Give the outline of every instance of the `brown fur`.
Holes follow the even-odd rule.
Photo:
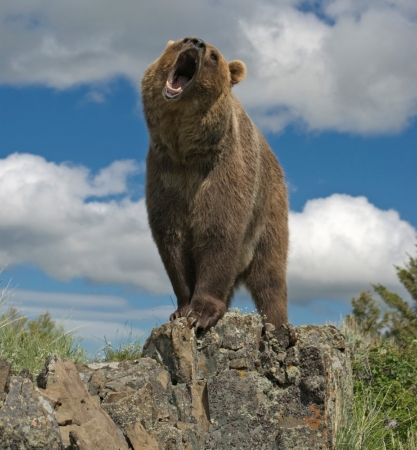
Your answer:
[[[178,301],[178,309],[170,316],[171,320],[184,316],[191,317],[196,328],[207,328],[215,325],[227,310],[235,289],[241,281],[246,285],[265,321],[278,326],[287,322],[286,266],[288,242],[288,206],[286,189],[282,170],[263,136],[252,122],[231,90],[232,86],[244,78],[246,70],[243,62],[233,61],[228,64],[217,49],[195,38],[187,38],[176,42],[170,41],[162,56],[147,68],[142,81],[143,106],[150,137],[150,143],[147,164],[146,200],[150,227]],[[178,64],[176,59],[191,48],[196,56],[197,70],[192,82],[175,98],[166,99],[164,86]]]

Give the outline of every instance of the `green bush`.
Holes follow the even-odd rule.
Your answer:
[[[351,316],[342,323],[341,330],[345,334],[347,344],[351,354],[354,380],[354,405],[349,417],[345,416],[346,422],[339,431],[337,438],[337,450],[348,450],[352,449],[365,450],[416,450],[417,446],[417,340],[402,341],[400,346],[394,338],[384,339],[380,336],[376,336],[368,326],[368,332],[363,332],[363,326],[358,326]]]
[[[85,361],[85,353],[80,344],[80,339],[76,339],[74,335],[75,331],[66,332],[62,324],[58,324],[53,320],[48,312],[40,315],[36,318],[29,320],[29,318],[20,314],[18,310],[12,307],[5,309],[6,297],[4,289],[0,294],[0,358],[9,360],[12,364],[12,370],[16,375],[23,369],[27,367],[34,377],[42,370],[46,357],[51,354],[54,353],[64,358],[70,358],[76,363]]]
[[[370,373],[364,374],[362,365],[354,364],[354,373],[356,378],[355,391],[359,392],[367,387],[375,400],[382,393],[384,397],[383,408],[385,416],[385,422],[391,424],[393,434],[403,443],[407,442],[409,432],[417,433],[417,339],[401,347],[390,341],[382,341],[380,345],[372,347],[367,352],[368,365]]]
[[[364,291],[356,298],[352,298],[352,316],[347,316],[344,326],[348,336],[353,334],[356,338],[348,340],[353,358],[355,401],[352,423],[363,423],[363,418],[371,420],[373,424],[371,428],[375,434],[369,441],[369,446],[351,448],[416,449],[417,433],[417,258],[409,255],[404,267],[395,266],[397,277],[410,295],[408,302],[379,283],[372,287],[379,296],[381,300],[375,300],[370,293]],[[372,442],[379,442],[384,447],[374,447]],[[365,437],[363,435],[356,438],[358,442]],[[363,412],[361,419],[358,410]]]
[[[372,285],[374,290],[379,296],[381,300],[375,300],[369,291],[362,291],[357,298],[352,298],[352,316],[347,317],[353,317],[358,327],[362,332],[371,334],[375,336],[381,336],[386,338],[391,337],[400,345],[406,345],[410,339],[417,339],[417,257],[408,256],[408,260],[403,267],[398,266],[394,266],[399,280],[410,295],[409,301],[403,299],[397,294],[388,290],[385,286],[378,284]]]

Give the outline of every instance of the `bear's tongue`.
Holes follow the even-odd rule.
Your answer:
[[[172,83],[172,88],[177,89],[183,87],[189,80],[189,78],[185,76],[178,76]]]

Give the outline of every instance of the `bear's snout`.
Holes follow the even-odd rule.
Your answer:
[[[206,47],[206,46],[205,42],[201,39],[194,37],[187,37],[183,39],[183,42],[184,44],[189,43],[191,44],[199,50],[201,50],[205,51]]]

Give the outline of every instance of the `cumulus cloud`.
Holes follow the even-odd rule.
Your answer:
[[[0,30],[0,41],[7,44],[0,47],[0,81],[6,83],[40,83],[54,88],[65,89],[77,84],[99,82],[117,76],[125,76],[137,83],[147,65],[161,53],[169,39],[179,39],[188,35],[199,35],[208,39],[216,34],[218,43],[225,44],[230,37],[230,32],[238,27],[237,21],[229,21],[235,10],[249,11],[253,9],[249,0],[234,0],[217,3],[207,1],[191,3],[187,0],[177,0],[174,7],[170,7],[162,0],[149,2],[102,0],[75,0],[70,3],[60,2],[45,3],[41,0],[25,0],[21,2],[6,0],[0,4],[0,16],[2,23]]]
[[[0,265],[30,263],[36,264],[50,276],[59,280],[70,280],[77,277],[86,279],[93,283],[129,285],[154,294],[172,294],[172,289],[161,262],[148,227],[144,200],[132,201],[127,185],[127,177],[141,169],[134,161],[116,161],[93,176],[86,167],[50,163],[41,157],[27,154],[13,154],[0,161]],[[291,249],[288,274],[290,289],[290,302],[305,303],[315,299],[346,299],[373,283],[380,282],[394,288],[400,287],[392,264],[402,264],[406,258],[406,252],[413,253],[416,231],[409,223],[402,221],[395,210],[382,211],[370,203],[366,198],[335,194],[329,197],[307,201],[303,212],[290,212]],[[120,308],[127,307],[120,298],[107,297],[98,301],[120,302]],[[108,197],[115,194],[121,198]]]
[[[364,197],[353,197],[341,194],[334,194],[329,197],[311,200],[307,202],[302,212],[291,212],[290,217],[291,242],[289,272],[290,299],[294,302],[301,303],[313,298],[346,300],[358,294],[361,289],[370,289],[370,283],[381,283],[395,290],[401,288],[393,265],[402,265],[406,258],[406,253],[414,254],[416,230],[407,222],[401,220],[397,212],[393,210],[383,211],[374,206]]]
[[[141,308],[137,305],[132,306],[123,296],[82,294],[72,293],[34,291],[17,289],[12,289],[6,297],[6,306],[13,304],[20,314],[32,319],[48,311],[56,322],[65,326],[66,330],[75,330],[78,336],[83,337],[83,346],[92,352],[96,351],[104,345],[104,337],[117,346],[120,341],[124,340],[133,339],[139,337],[144,344],[144,339],[155,324],[165,322],[174,309],[172,305]]]
[[[248,40],[256,51],[251,53],[250,66],[256,73],[240,91],[242,99],[249,105],[260,125],[273,131],[278,131],[289,122],[300,121],[310,130],[332,129],[343,132],[372,133],[397,132],[404,128],[417,112],[417,21],[410,18],[395,3],[391,6],[379,7],[369,4],[367,8],[355,8],[354,2],[344,2],[338,10],[333,2],[327,9],[332,13],[332,23],[326,22],[316,15],[291,8],[279,10],[269,7],[260,10],[253,19],[242,21],[242,28]]]
[[[21,1],[4,0],[0,6],[0,42],[0,82],[11,84],[38,83],[60,89],[68,88],[81,83],[100,84],[116,76],[128,76],[137,86],[146,66],[160,54],[168,40],[196,34],[218,47],[228,59],[242,58],[248,65],[248,77],[236,90],[258,124],[266,130],[279,131],[290,123],[299,123],[311,130],[333,130],[366,134],[402,131],[417,113],[417,6],[414,0],[324,0],[320,2],[293,0],[269,1],[229,0],[192,2],[179,0],[169,9],[162,0],[150,2],[99,0],[65,2]],[[93,90],[89,100],[103,102],[103,96]]]
[[[70,280],[79,276],[95,283],[128,284],[158,293],[170,291],[170,287],[148,228],[144,200],[131,201],[127,195],[127,177],[141,169],[135,161],[116,161],[93,177],[86,167],[51,163],[41,157],[27,154],[13,154],[0,161],[0,238],[2,244],[0,251],[0,263],[19,264],[31,262],[37,264],[49,275],[59,280]],[[121,200],[106,198],[116,194],[125,194]]]

